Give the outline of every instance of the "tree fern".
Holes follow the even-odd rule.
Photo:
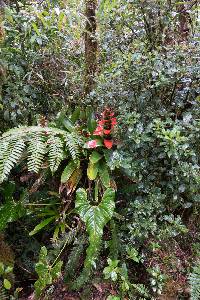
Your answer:
[[[48,140],[47,142],[49,155],[48,157],[50,169],[51,169],[52,173],[54,173],[57,169],[64,156],[63,147],[63,143],[62,141],[59,137],[55,136],[51,136]]]
[[[81,140],[77,133],[68,133],[65,137],[65,139],[66,145],[74,161],[77,161],[79,158],[80,151],[79,149]]]
[[[38,173],[40,169],[47,149],[43,133],[38,132],[40,133],[32,134],[30,139],[28,143],[28,170],[33,172]]]
[[[25,144],[23,140],[20,140],[16,138],[13,138],[15,139],[2,141],[2,143],[0,151],[0,181],[3,181],[9,174],[12,169],[21,157],[25,147]]]
[[[64,130],[61,130],[56,128],[35,126],[29,127],[21,127],[9,130],[8,132],[4,133],[0,139],[0,183],[7,178],[11,170],[18,162],[21,157],[25,154],[28,161],[28,167],[29,171],[38,173],[43,163],[48,157],[49,166],[52,172],[56,171],[64,156],[65,145],[69,151],[69,155],[77,162],[79,156],[81,139],[78,135],[78,133],[68,133]]]
[[[189,281],[191,290],[191,300],[199,300],[200,298],[200,263],[197,263],[193,269],[193,270],[189,277]]]

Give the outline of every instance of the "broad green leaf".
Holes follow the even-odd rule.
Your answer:
[[[102,155],[96,151],[93,151],[89,158],[90,162],[93,164],[97,163],[102,157]]]
[[[99,175],[103,185],[107,188],[110,187],[110,178],[108,168],[105,162],[102,162],[99,167]]]
[[[77,107],[74,111],[70,119],[71,119],[71,120],[73,124],[79,119],[80,115],[80,107]]]
[[[71,160],[65,168],[62,173],[61,178],[61,183],[66,183],[69,179],[73,173],[77,168],[77,164],[73,161],[75,160]]]
[[[94,266],[95,264],[94,260],[99,248],[101,240],[103,233],[103,229],[107,222],[112,218],[115,206],[114,200],[115,194],[114,190],[110,188],[106,190],[103,196],[101,203],[97,206],[91,206],[87,198],[87,193],[83,188],[77,190],[76,196],[76,200],[75,207],[81,218],[86,224],[86,229],[89,235],[89,240],[90,244],[87,250],[87,256],[85,262],[85,266],[88,267]]]
[[[74,130],[74,126],[72,122],[71,123],[71,119],[70,121],[67,117],[64,117],[62,121],[62,125],[70,132],[73,132]]]
[[[29,236],[31,236],[35,234],[39,231],[46,226],[55,219],[55,216],[51,216],[53,217],[50,217],[44,220],[35,227],[29,234]]]
[[[66,186],[67,186],[67,195],[68,195],[74,192],[82,176],[82,172],[81,168],[77,168],[73,173],[69,179]]]
[[[1,231],[6,227],[8,223],[13,222],[20,218],[21,217],[25,214],[25,210],[21,202],[17,203],[15,203],[15,202],[11,200],[9,201],[3,205],[0,206],[0,231]]]
[[[5,289],[10,290],[11,288],[11,284],[9,280],[8,279],[4,279],[3,284],[5,288]]]
[[[97,121],[96,123],[95,117],[93,111],[91,107],[87,107],[86,111],[87,119],[87,125],[88,129],[91,134],[93,133],[97,126]]]
[[[97,176],[99,168],[99,164],[98,163],[92,164],[94,163],[89,162],[87,170],[87,174],[89,179],[91,180],[95,180]]]

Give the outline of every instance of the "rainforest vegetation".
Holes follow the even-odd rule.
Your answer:
[[[197,0],[0,0],[0,300],[146,300],[200,300],[200,93],[200,6]]]

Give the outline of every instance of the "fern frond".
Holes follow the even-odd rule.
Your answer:
[[[12,169],[19,160],[21,157],[25,148],[25,144],[24,140],[15,138],[15,139],[10,140],[6,139],[4,142],[3,140],[1,145],[0,152],[0,182],[1,182],[6,179]]]
[[[22,126],[20,127],[11,129],[3,134],[1,139],[5,139],[6,138],[10,139],[10,138],[14,139],[15,137],[18,138],[30,137],[32,134],[43,133],[47,135],[48,136],[53,134],[56,135],[66,136],[66,131],[57,128],[51,127],[47,127],[33,126],[25,127],[27,126]]]
[[[118,258],[119,252],[120,242],[118,238],[117,231],[117,226],[114,220],[111,220],[110,223],[111,235],[111,239],[109,243],[109,251],[110,249],[109,257],[113,260],[117,260]]]
[[[48,157],[50,169],[52,172],[53,173],[57,170],[60,164],[63,159],[64,155],[63,150],[63,142],[59,137],[55,136],[51,136],[47,141],[48,149]]]
[[[81,236],[77,238],[77,240],[74,245],[72,250],[69,255],[68,258],[67,264],[65,266],[65,272],[64,279],[65,283],[69,283],[76,275],[75,271],[76,272],[80,264],[80,258],[84,251],[84,247],[86,240],[86,239],[85,235],[81,235]]]
[[[66,131],[51,127],[29,126],[31,127],[21,127],[12,129],[2,135],[0,139],[0,183],[7,178],[11,170],[18,162],[21,157],[25,152],[28,160],[28,167],[29,171],[35,172],[39,172],[43,162],[47,155],[49,166],[52,172],[56,171],[64,156],[64,142],[66,143],[67,149],[74,160],[77,161],[80,153],[80,148],[81,138],[78,133],[67,133]],[[28,145],[28,155],[25,151]]]
[[[5,289],[4,289],[2,284],[0,281],[0,299],[3,300],[8,300],[8,296]]]
[[[41,167],[42,163],[44,159],[44,156],[46,152],[46,145],[44,137],[42,133],[35,133],[37,134],[32,135],[29,141],[28,142],[28,169],[31,173],[32,172],[38,173]]]
[[[189,276],[189,280],[191,291],[191,300],[199,300],[200,298],[200,263],[197,263],[193,269],[192,273]]]
[[[72,157],[74,161],[78,161],[79,160],[80,150],[80,137],[75,133],[68,133],[65,138],[67,149],[69,150],[70,154]]]

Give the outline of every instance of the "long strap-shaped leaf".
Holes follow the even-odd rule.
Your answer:
[[[115,205],[114,199],[115,197],[115,193],[113,189],[109,188],[104,193],[101,203],[97,206],[92,206],[87,198],[87,192],[82,188],[77,191],[76,196],[76,202],[75,207],[81,218],[86,225],[86,229],[89,235],[89,246],[87,250],[87,256],[85,262],[85,267],[90,267],[95,264],[95,259],[100,246],[101,240],[103,233],[103,229],[107,222],[111,220],[114,211]]]

